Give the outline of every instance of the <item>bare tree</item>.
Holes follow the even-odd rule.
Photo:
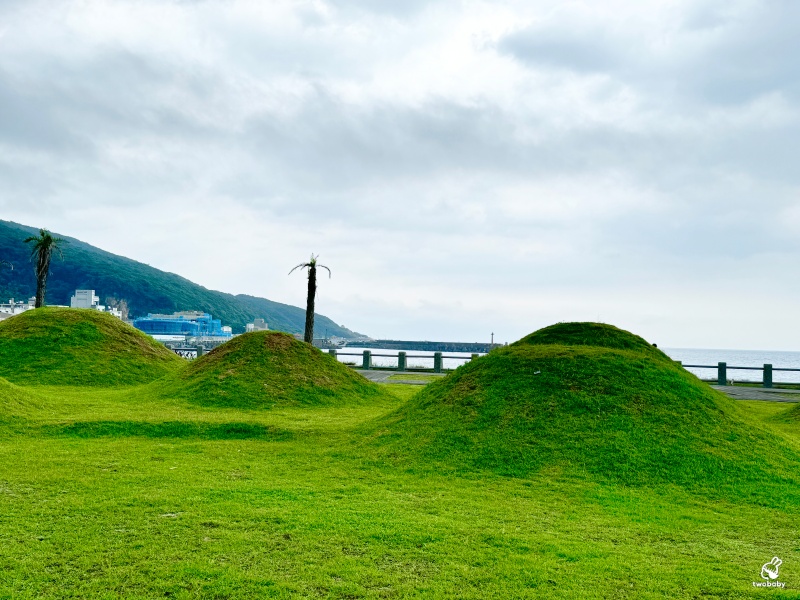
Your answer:
[[[290,274],[297,269],[308,268],[308,283],[307,302],[305,326],[304,341],[313,344],[314,317],[316,286],[316,271],[317,267],[323,268],[327,270],[330,278],[331,272],[328,267],[317,263],[318,255],[314,256],[312,252],[311,258],[308,262],[299,264],[288,273]]]
[[[44,306],[47,280],[49,272],[51,257],[55,250],[63,260],[63,254],[60,245],[62,243],[66,243],[62,238],[54,237],[45,229],[40,229],[39,235],[28,237],[23,243],[33,243],[31,255],[31,261],[36,256],[36,265],[35,270],[37,282],[37,288],[35,302],[35,309]]]

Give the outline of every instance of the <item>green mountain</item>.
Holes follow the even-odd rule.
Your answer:
[[[247,295],[235,295],[207,289],[173,273],[164,272],[139,262],[107,252],[76,239],[61,234],[53,233],[68,241],[63,250],[64,259],[53,257],[45,302],[54,305],[69,305],[70,299],[76,289],[94,289],[104,304],[109,298],[126,301],[130,316],[143,316],[149,313],[168,313],[185,310],[199,310],[207,312],[233,328],[235,333],[244,332],[245,324],[257,318],[264,318],[271,329],[293,333],[303,333],[305,319],[305,309]],[[0,220],[0,259],[13,263],[14,269],[0,268],[0,300],[6,301],[10,298],[26,299],[35,294],[36,286],[33,265],[30,261],[30,247],[22,241],[29,236],[38,234],[38,229],[7,221]],[[361,335],[335,323],[327,317],[317,314],[315,318],[315,337],[332,336],[355,338]]]

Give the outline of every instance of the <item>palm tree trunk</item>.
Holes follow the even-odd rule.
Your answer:
[[[312,265],[309,269],[306,317],[305,326],[304,341],[313,344],[314,316],[316,285],[316,266]]]
[[[45,306],[45,301],[46,287],[51,254],[50,249],[39,251],[37,259],[36,277],[37,281],[37,287],[35,303],[35,308],[39,308]]]

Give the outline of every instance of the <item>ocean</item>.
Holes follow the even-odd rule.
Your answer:
[[[715,365],[712,369],[687,368],[693,373],[704,379],[715,379],[717,375],[716,366],[718,362],[726,362],[728,366],[756,367],[761,368],[765,364],[773,364],[773,370],[773,382],[794,383],[800,383],[800,372],[783,372],[774,370],[778,368],[791,368],[800,369],[800,352],[784,351],[707,349],[672,349],[664,348],[663,350],[668,356],[685,364],[700,365]],[[760,382],[762,378],[762,370],[746,371],[728,369],[727,377],[736,381],[747,381]]]
[[[685,364],[710,365],[714,367],[705,369],[691,368],[687,369],[703,379],[715,379],[717,375],[717,362],[726,362],[728,366],[755,367],[761,368],[765,364],[773,364],[773,369],[784,368],[800,368],[800,352],[782,351],[706,349],[661,348],[668,356]],[[371,348],[372,364],[377,367],[397,367],[397,350]],[[434,352],[420,351],[407,351],[407,363],[409,367],[417,367],[432,368]],[[338,359],[342,362],[355,363],[361,366],[364,348],[346,347],[337,351]],[[761,382],[762,370],[746,371],[728,369],[728,379],[739,381],[748,381]],[[445,352],[443,356],[459,358],[443,358],[444,369],[454,369],[468,361],[471,353]],[[773,382],[800,383],[800,372],[789,372],[773,371]]]

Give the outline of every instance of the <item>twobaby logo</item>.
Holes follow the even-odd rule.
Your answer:
[[[767,581],[762,582],[753,582],[753,587],[780,588],[785,587],[785,583],[777,581],[779,574],[779,568],[783,562],[779,557],[774,557],[771,561],[763,565],[760,574],[761,578]]]

